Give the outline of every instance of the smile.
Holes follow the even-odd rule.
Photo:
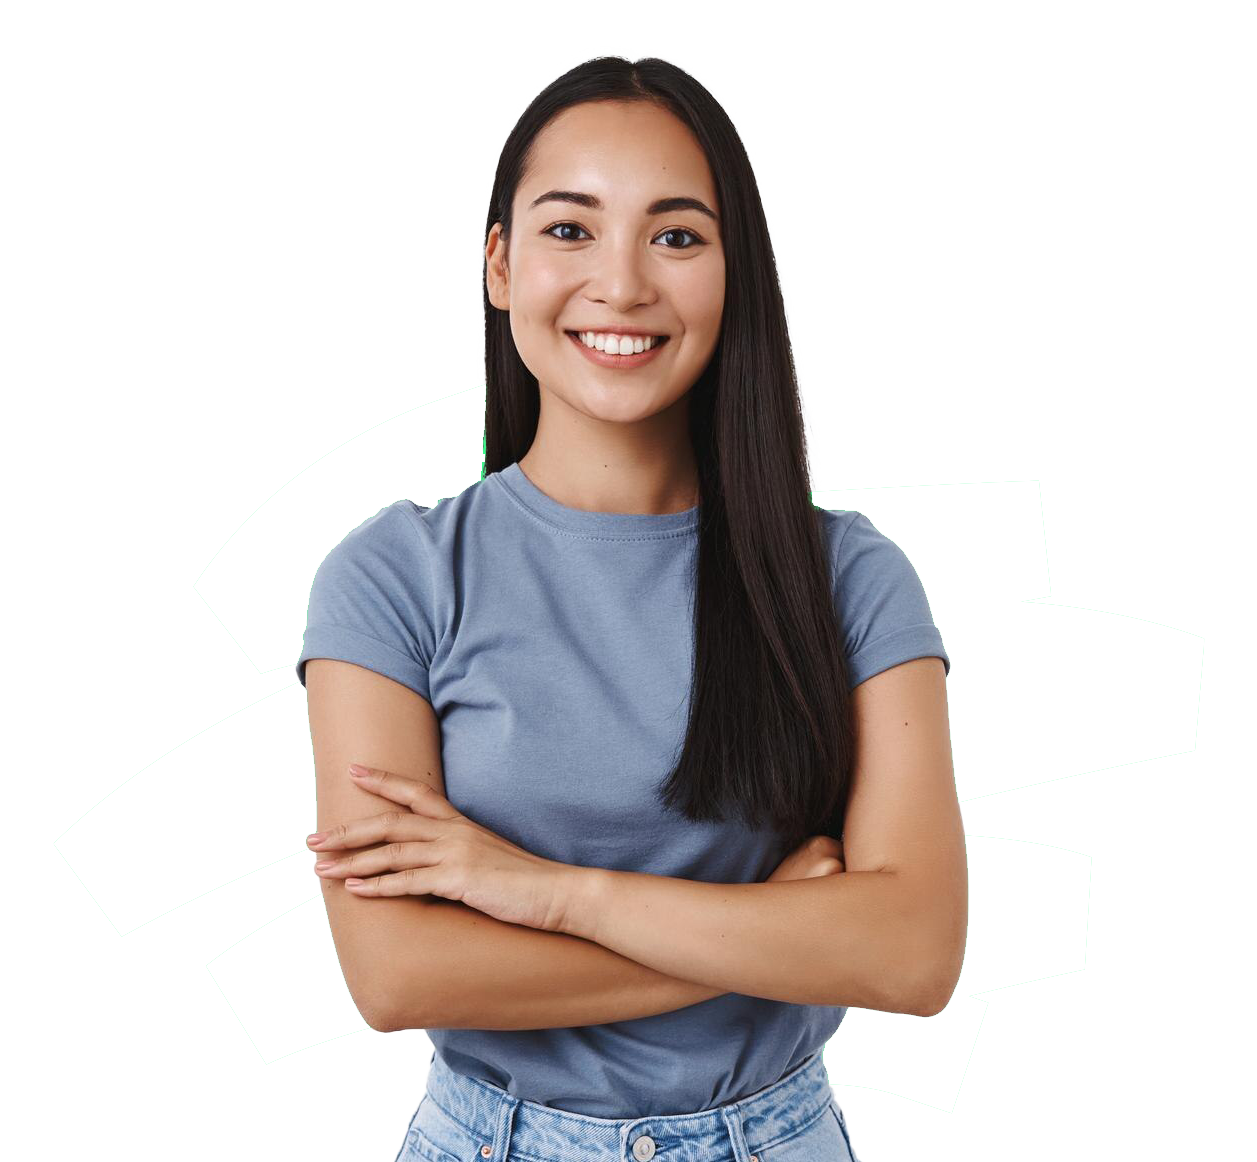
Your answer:
[[[593,347],[588,347],[575,332],[565,332],[571,341],[588,360],[600,366],[623,369],[631,369],[639,367],[651,361],[658,353],[670,341],[670,337],[661,337],[655,340],[654,346],[639,353],[620,355],[612,355]]]

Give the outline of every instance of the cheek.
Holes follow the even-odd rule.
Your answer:
[[[531,320],[541,321],[554,318],[569,296],[573,277],[571,264],[562,262],[555,256],[531,250],[522,250],[515,263],[512,287],[512,308],[518,307]]]
[[[723,260],[716,262],[694,262],[687,264],[678,274],[678,281],[674,291],[676,303],[683,304],[682,309],[686,330],[696,335],[705,335],[718,330],[722,317],[725,287],[725,272]]]

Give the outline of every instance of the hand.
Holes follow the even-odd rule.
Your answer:
[[[765,882],[811,878],[845,872],[845,865],[842,841],[823,835],[807,837],[797,848],[787,855]]]
[[[406,807],[331,827],[320,841],[306,841],[322,858],[334,861],[330,868],[315,868],[318,875],[335,878],[362,877],[359,883],[346,880],[346,887],[358,896],[433,895],[456,900],[503,921],[551,931],[560,931],[570,866],[531,854],[458,812],[440,792],[424,782],[379,769],[366,768],[367,774],[354,780],[363,788]],[[345,848],[366,848],[337,859],[337,853]]]

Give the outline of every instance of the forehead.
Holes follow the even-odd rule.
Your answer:
[[[660,194],[686,194],[700,198],[715,208],[716,194],[714,182],[705,154],[687,126],[667,110],[646,102],[587,102],[558,113],[534,139],[530,167],[517,190],[517,207],[526,208],[535,196],[553,187],[578,190],[598,195],[610,213],[620,209],[636,212]]]

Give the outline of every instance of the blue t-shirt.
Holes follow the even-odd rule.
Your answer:
[[[561,862],[723,883],[762,882],[785,856],[784,842],[771,829],[749,830],[739,822],[693,823],[659,805],[655,788],[679,755],[688,715],[693,637],[691,600],[699,508],[668,514],[612,514],[568,508],[544,493],[514,463],[430,508],[398,499],[347,533],[315,573],[297,675],[304,685],[305,660],[320,656],[354,662],[403,683],[430,702],[440,723],[446,798],[466,816],[535,854]],[[434,1047],[451,1069],[488,1082],[522,1099],[602,1119],[695,1112],[740,1099],[774,1083],[829,1041],[847,1009],[727,994],[679,1010],[595,1026],[526,1030],[428,1029]],[[828,537],[830,572],[853,686],[894,665],[926,655],[949,661],[918,575],[904,552],[859,512],[819,509]]]

